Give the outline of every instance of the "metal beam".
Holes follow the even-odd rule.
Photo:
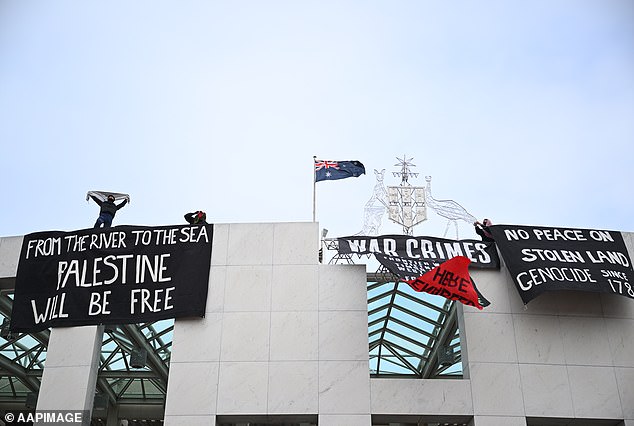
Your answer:
[[[446,319],[442,325],[441,331],[435,341],[435,344],[428,357],[427,362],[422,371],[422,378],[425,379],[430,377],[437,365],[437,358],[439,350],[445,345],[448,339],[453,336],[457,320],[457,303],[454,303]]]
[[[168,368],[160,357],[156,353],[151,345],[147,341],[145,337],[134,324],[126,324],[122,326],[123,331],[137,348],[146,350],[148,357],[147,361],[151,370],[156,373],[161,380],[161,382],[166,388],[168,376]]]
[[[22,381],[32,392],[38,392],[40,386],[40,382],[34,377],[27,374],[27,370],[23,367],[15,363],[13,363],[11,359],[3,355],[0,355],[0,367]]]
[[[160,380],[161,379],[155,372],[151,371],[139,371],[117,370],[105,370],[99,372],[99,377],[106,379],[116,379],[114,378],[123,379],[156,379]]]
[[[109,401],[112,406],[113,404],[113,406],[117,404],[117,398],[111,387],[105,378],[101,377],[101,374],[99,374],[97,380],[97,386],[101,392],[108,396]]]

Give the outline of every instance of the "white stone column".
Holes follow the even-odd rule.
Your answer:
[[[53,328],[50,335],[46,361],[38,397],[37,410],[63,410],[92,411],[103,335],[103,326],[86,326],[82,327]]]
[[[367,300],[364,265],[318,265],[318,223],[278,223],[215,225],[206,313],[205,319],[178,319],[175,324],[164,424],[171,426],[215,425],[216,416],[252,416],[319,415],[319,425],[369,426],[371,422],[367,322]]]
[[[23,240],[23,236],[18,236],[14,237],[0,237],[0,286],[4,288],[12,288],[15,284],[15,278],[18,266],[20,253]]]
[[[366,271],[364,265],[322,265],[319,270],[319,426],[371,426],[369,361],[367,328],[368,315],[367,308]]]

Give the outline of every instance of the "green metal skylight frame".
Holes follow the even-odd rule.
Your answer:
[[[164,404],[165,400],[174,325],[174,319],[146,323],[106,326],[103,339],[98,378],[98,393],[106,396],[112,405],[124,403],[137,404]],[[145,351],[146,359],[142,367],[134,367],[131,362],[132,354],[136,351]]]
[[[446,299],[424,293],[415,292],[407,284],[396,281],[373,282],[368,281],[368,329],[369,339],[370,373],[372,377],[401,377],[424,378],[450,377],[462,378],[460,342],[455,303]]]
[[[368,315],[368,330],[370,373],[371,377],[394,378],[462,378],[461,346],[457,315],[458,306],[454,302],[442,297],[415,291],[380,264],[374,273],[367,273]],[[354,264],[356,259],[361,260],[368,268],[377,263],[369,255],[338,254],[337,239],[323,239],[324,248],[336,252],[328,264]]]

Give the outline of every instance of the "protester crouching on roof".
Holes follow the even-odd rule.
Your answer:
[[[187,213],[183,216],[187,222],[191,224],[207,224],[206,219],[206,213],[203,211],[195,211],[197,212]]]

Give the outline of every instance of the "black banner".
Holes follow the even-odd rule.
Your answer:
[[[525,304],[545,291],[564,290],[576,290],[620,294],[634,299],[634,291],[632,287],[634,272],[621,232],[598,230],[502,225],[489,227],[522,299]]]
[[[471,266],[477,268],[500,268],[499,258],[494,243],[487,243],[476,240],[452,240],[426,236],[418,237],[403,235],[372,236],[354,236],[338,238],[338,254],[374,254],[378,261],[396,276],[405,280],[410,280],[421,276],[443,262],[457,256],[464,256],[471,260]]]
[[[18,268],[11,321],[11,331],[34,332],[53,326],[69,326],[150,322],[162,319],[195,316],[204,316],[209,278],[213,225],[175,225],[154,227],[118,226],[113,228],[80,230],[72,232],[57,231],[33,233],[24,237]]]

